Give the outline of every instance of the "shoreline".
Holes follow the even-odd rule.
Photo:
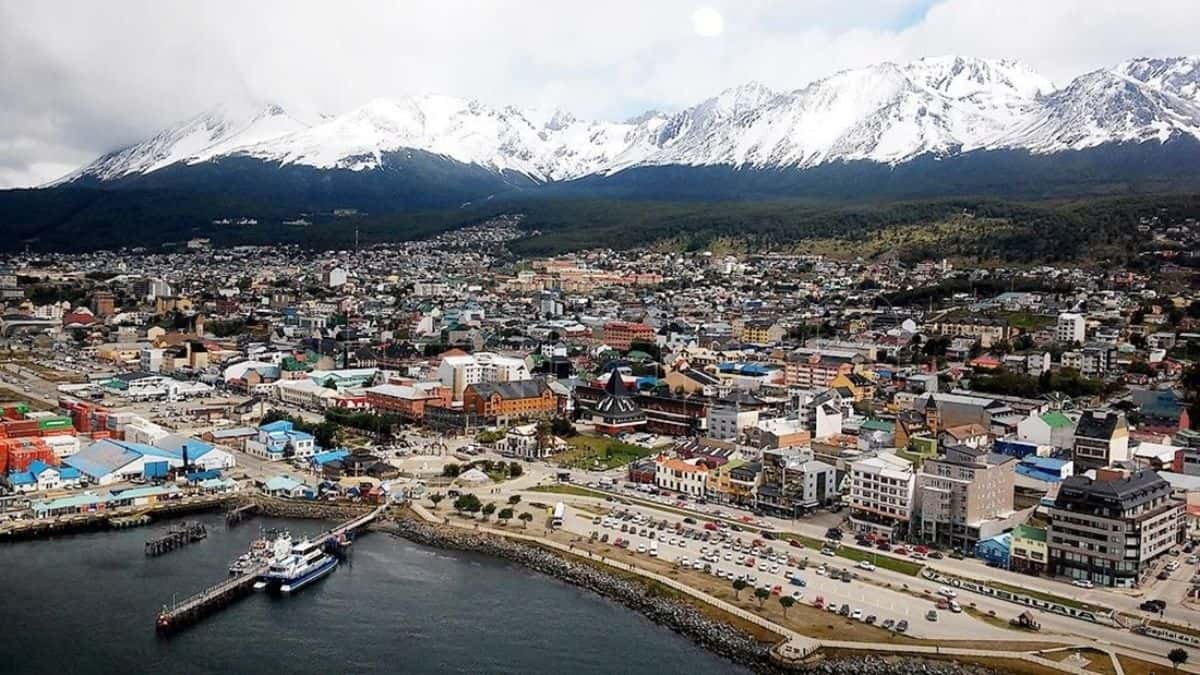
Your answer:
[[[644,580],[626,577],[604,567],[602,563],[581,558],[574,560],[565,554],[516,541],[498,535],[427,522],[411,513],[405,513],[386,526],[372,529],[418,544],[442,549],[479,553],[520,565],[612,600],[681,635],[714,654],[758,673],[809,673],[825,675],[872,675],[888,673],[923,673],[933,675],[956,673],[992,673],[996,671],[985,667],[940,659],[935,660],[900,656],[859,655],[833,659],[819,655],[805,662],[785,666],[771,658],[772,643],[763,642],[727,623],[707,616],[691,603],[669,597]]]

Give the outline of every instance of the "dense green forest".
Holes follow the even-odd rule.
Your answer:
[[[351,246],[357,230],[362,245],[421,238],[479,222],[500,214],[522,213],[529,236],[511,243],[514,254],[532,256],[602,246],[630,248],[658,242],[683,250],[704,249],[719,240],[736,240],[748,250],[765,247],[803,250],[809,244],[870,255],[883,249],[912,260],[948,256],[1023,262],[1058,261],[1090,258],[1125,262],[1137,252],[1139,221],[1156,216],[1169,223],[1200,216],[1200,194],[1104,197],[1032,202],[963,198],[853,204],[807,200],[683,202],[589,199],[498,199],[452,209],[336,217],[327,212],[296,212],[272,202],[241,197],[132,190],[56,189],[0,192],[0,249],[66,250],[72,251],[139,246],[155,248],[197,236],[210,237],[216,245],[291,243],[317,249]],[[213,224],[214,219],[257,218],[256,226]],[[287,224],[302,218],[306,224]]]

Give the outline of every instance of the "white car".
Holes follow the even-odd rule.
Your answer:
[[[804,596],[802,591],[796,590],[791,593],[791,597],[797,600],[801,600]]]
[[[642,544],[638,546],[637,551],[638,553],[642,554],[646,553],[647,550],[646,545]]]
[[[937,590],[938,594],[943,596],[947,598],[955,598],[957,595],[956,591],[946,586],[942,586]]]
[[[816,570],[816,574],[822,576],[826,575],[826,567],[823,565]]]
[[[850,618],[854,620],[862,620],[864,616],[862,609],[854,609],[851,613]]]
[[[731,553],[725,553],[724,557],[722,558],[726,561],[732,561],[733,557]]]
[[[1094,584],[1092,581],[1084,579],[1077,579],[1072,582],[1075,586],[1082,588],[1089,589],[1094,588]]]
[[[862,560],[857,563],[857,567],[863,570],[868,571],[874,571],[877,567],[869,561],[865,560]]]

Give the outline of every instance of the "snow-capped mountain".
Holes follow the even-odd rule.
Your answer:
[[[67,182],[84,177],[107,181],[133,175],[146,174],[179,162],[194,163],[237,152],[241,148],[274,138],[278,138],[306,128],[305,124],[293,118],[277,105],[224,104],[159,133],[147,140],[129,147],[104,155],[86,167],[57,182]]]
[[[1178,137],[1200,138],[1200,58],[1137,59],[1078,77],[1060,89],[1018,61],[939,56],[904,64],[885,63],[841,72],[792,91],[775,91],[756,82],[730,89],[696,105],[671,114],[651,112],[623,122],[581,120],[564,111],[492,107],[484,103],[441,95],[376,100],[349,112],[304,125],[276,106],[217,109],[162,132],[145,142],[106,155],[62,180],[85,179],[101,183],[135,180],[167,168],[212,167],[226,161],[256,161],[265,167],[362,172],[390,168],[397,157],[427,156],[504,176],[516,175],[538,184],[612,175],[637,167],[726,167],[755,170],[804,169],[847,162],[865,162],[896,166],[922,157],[949,158],[979,150],[1024,151],[1044,155],[1117,143],[1165,142]]]

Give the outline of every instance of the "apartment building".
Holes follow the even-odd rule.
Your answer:
[[[602,331],[602,340],[608,346],[621,351],[628,351],[631,347],[632,343],[637,342],[652,344],[656,344],[656,333],[652,327],[645,324],[620,321],[611,321],[604,324]]]
[[[917,478],[915,525],[914,532],[924,543],[965,551],[973,550],[977,543],[1002,532],[1014,512],[1014,489],[1016,460],[1012,457],[989,452],[986,448],[973,448],[965,446],[947,446],[942,455],[924,460]]]
[[[931,334],[952,337],[964,337],[978,341],[983,348],[987,349],[1000,342],[1011,340],[1018,332],[1008,324],[1006,320],[979,317],[956,319],[945,319],[932,323],[929,328]]]
[[[756,506],[765,511],[791,517],[829,502],[836,492],[836,471],[833,466],[814,459],[811,449],[789,448],[776,448],[763,451],[761,463],[762,472],[756,492]]]
[[[881,453],[876,456],[855,461],[849,463],[850,486],[848,503],[851,511],[850,519],[857,531],[872,531],[892,537],[906,531],[911,517],[916,478],[910,461],[891,453]]]
[[[1117,462],[1128,461],[1132,456],[1129,445],[1129,432],[1127,422],[1123,413],[1109,410],[1088,410],[1083,413],[1076,425],[1072,450],[1072,456],[1076,473],[1083,473],[1090,469],[1109,466]]]
[[[865,361],[864,357],[858,352],[842,350],[825,350],[801,348],[788,353],[785,358],[784,373],[784,384],[790,388],[825,389],[838,375],[854,373]]]
[[[463,394],[468,386],[481,383],[501,383],[515,381],[529,380],[531,376],[523,359],[507,357],[489,352],[477,352],[473,354],[453,354],[444,356],[438,370],[438,379],[452,391],[453,400],[457,401],[462,400]]]
[[[1183,536],[1184,504],[1172,498],[1170,484],[1153,471],[1145,470],[1134,472],[1100,469],[1095,480],[1078,474],[1064,480],[1053,505],[1049,510],[1048,543],[1049,569],[1050,574],[1085,580],[1107,586],[1132,587],[1157,558],[1181,541]]]
[[[1013,528],[1009,559],[1010,570],[1035,575],[1045,574],[1047,568],[1048,560],[1047,532],[1045,528],[1022,524]]]
[[[1086,320],[1081,314],[1075,313],[1061,313],[1058,317],[1056,325],[1055,338],[1060,344],[1083,343],[1086,336]]]

